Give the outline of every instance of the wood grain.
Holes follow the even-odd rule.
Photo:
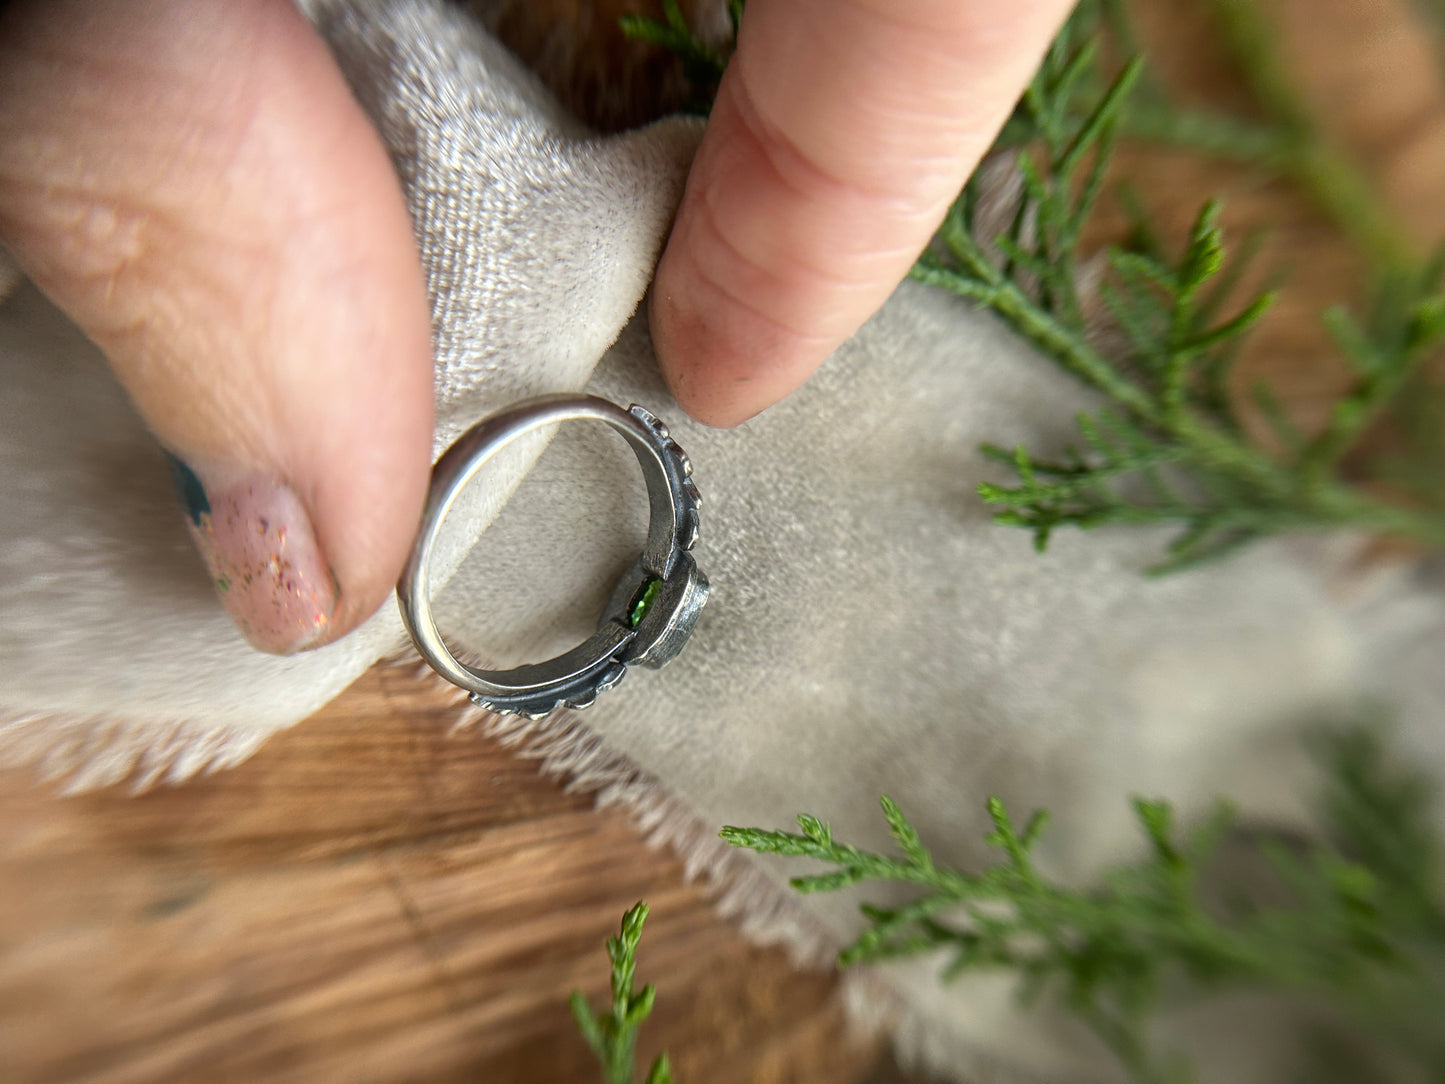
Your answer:
[[[373,670],[319,715],[273,741],[241,768],[179,788],[133,796],[120,789],[65,798],[17,773],[0,777],[0,1079],[105,1081],[219,1079],[566,1081],[593,1079],[592,1059],[570,1022],[565,998],[576,987],[601,1000],[608,982],[603,943],[627,906],[644,897],[653,909],[640,958],[640,979],[659,985],[658,1012],[644,1035],[644,1054],[670,1047],[680,1081],[858,1080],[879,1054],[877,1044],[847,1035],[829,976],[795,972],[780,952],[753,949],[712,913],[704,892],[685,885],[679,861],[645,846],[621,812],[599,812],[477,733],[448,734],[458,706],[434,681],[394,668]]]
[[[847,1032],[830,977],[796,973],[781,953],[753,948],[711,912],[704,891],[684,884],[680,862],[641,843],[622,812],[600,811],[477,733],[448,734],[456,705],[435,683],[397,669],[375,669],[320,714],[274,740],[238,770],[135,797],[120,789],[65,799],[24,773],[0,774],[0,1080],[460,1080],[544,1083],[598,1079],[564,1003],[574,985],[600,999],[608,974],[601,944],[627,906],[643,897],[654,907],[641,953],[640,978],[659,985],[658,1012],[644,1034],[643,1055],[669,1048],[680,1084],[864,1080],[881,1068],[879,1043]],[[1361,160],[1413,234],[1430,239],[1445,232],[1445,112],[1438,58],[1403,0],[1270,0],[1292,67],[1341,146]],[[1132,148],[1120,163],[1176,237],[1205,197],[1223,192],[1230,226],[1271,230],[1266,262],[1291,273],[1282,302],[1251,345],[1243,377],[1269,376],[1306,420],[1318,416],[1341,377],[1316,323],[1324,305],[1359,296],[1360,260],[1288,184],[1235,167],[1151,148]],[[1238,75],[1216,49],[1199,5],[1153,0],[1139,4],[1142,29],[1172,85],[1183,95],[1239,107]],[[550,2],[542,5],[501,4],[510,36],[542,59],[557,42],[600,36],[617,47],[608,22],[625,3]],[[605,110],[650,108],[633,100],[650,72],[616,56],[599,58],[565,94],[585,104],[592,81],[622,80],[624,92],[597,100]]]

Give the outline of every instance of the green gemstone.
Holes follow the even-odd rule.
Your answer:
[[[638,627],[661,592],[662,583],[660,579],[653,578],[647,581],[634,596],[627,611],[629,626],[634,629]]]

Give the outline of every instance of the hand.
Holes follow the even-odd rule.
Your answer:
[[[31,278],[96,342],[172,461],[193,533],[230,614],[256,648],[285,653],[328,642],[363,621],[388,597],[414,537],[430,469],[433,385],[429,305],[407,211],[390,160],[321,40],[289,0],[39,0],[9,7],[0,21],[0,238]]]
[[[98,344],[148,424],[170,454],[190,526],[230,614],[257,648],[286,653],[327,643],[358,625],[388,596],[413,538],[430,467],[432,379],[428,303],[404,202],[386,154],[318,37],[288,0],[38,0],[8,5],[0,19],[0,239],[38,286]],[[664,370],[682,406],[707,423],[736,424],[791,391],[881,303],[905,272],[1008,112],[1069,4],[1062,0],[753,0],[652,295],[653,329]]]

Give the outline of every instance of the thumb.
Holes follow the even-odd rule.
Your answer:
[[[681,406],[700,420],[717,425],[736,425],[791,392],[878,308],[902,279],[1016,101],[1073,0],[751,0],[654,284],[650,305],[652,333],[664,373]]]
[[[388,596],[414,536],[430,462],[432,381],[428,304],[405,206],[386,155],[319,38],[288,0],[46,0],[7,7],[0,25],[0,237],[32,279],[98,343],[147,423],[170,454],[192,532],[229,612],[256,648],[284,653],[330,641],[363,620]]]

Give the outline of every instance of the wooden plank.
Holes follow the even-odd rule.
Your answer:
[[[855,1080],[878,1055],[877,1045],[847,1035],[829,976],[794,972],[780,952],[754,949],[712,912],[703,891],[684,884],[680,862],[643,844],[621,811],[599,812],[476,732],[448,735],[458,705],[434,680],[394,668],[373,670],[326,710],[270,743],[245,766],[183,786],[134,796],[120,788],[63,799],[20,772],[0,776],[0,1076],[7,1081],[240,1079],[576,1081],[595,1078],[589,1053],[572,1027],[565,998],[577,986],[600,1000],[608,983],[603,943],[629,904],[646,897],[653,909],[641,955],[640,978],[659,985],[658,1013],[645,1035],[645,1054],[671,1045],[680,1080]]]

